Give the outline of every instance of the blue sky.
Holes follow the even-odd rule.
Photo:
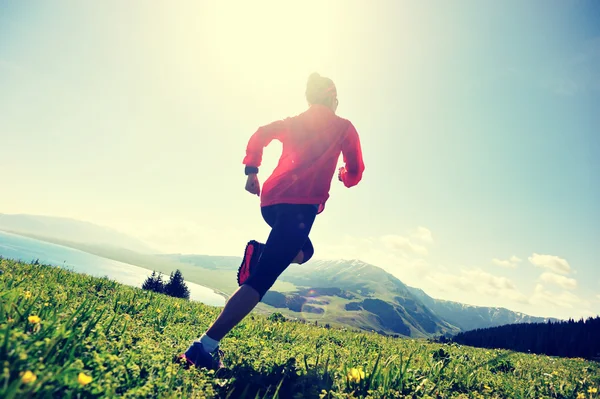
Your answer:
[[[363,182],[350,190],[334,181],[326,211],[320,215],[312,233],[318,258],[358,258],[385,268],[406,283],[421,288],[435,297],[488,306],[502,306],[540,316],[577,317],[600,314],[600,23],[600,3],[593,1],[461,1],[449,2],[347,1],[287,3],[281,2],[94,2],[24,2],[0,0],[0,171],[3,193],[0,197],[0,212],[68,216],[109,226],[140,238],[161,251],[240,255],[248,238],[265,239],[268,231],[259,214],[257,198],[245,193],[242,160],[248,137],[262,124],[304,111],[305,78],[315,70],[337,83],[340,101],[339,114],[353,121],[361,136],[366,166]],[[276,143],[266,149],[262,178],[275,166],[281,146]]]

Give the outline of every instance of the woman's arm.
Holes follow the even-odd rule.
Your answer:
[[[340,181],[342,181],[347,188],[357,185],[361,181],[365,166],[363,160],[360,139],[354,126],[350,122],[342,148],[343,160],[345,164],[342,168],[340,168],[338,176]]]
[[[267,125],[260,127],[250,138],[246,150],[246,154],[242,163],[248,167],[258,168],[262,163],[263,150],[272,140],[276,139],[281,141],[282,136],[287,129],[287,119],[279,120]]]

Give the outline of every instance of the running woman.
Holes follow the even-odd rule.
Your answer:
[[[288,266],[293,263],[304,264],[314,255],[314,248],[308,236],[317,215],[323,212],[340,154],[343,155],[344,166],[338,169],[337,177],[348,189],[360,183],[365,168],[358,133],[351,122],[336,115],[338,103],[336,87],[331,79],[313,73],[308,80],[305,93],[309,108],[301,114],[260,127],[250,138],[243,161],[247,178],[245,189],[252,194],[259,196],[262,216],[272,230],[264,244],[253,240],[247,243],[243,261],[238,271],[238,283],[240,287],[229,299],[218,318],[202,336],[191,344],[179,358],[184,359],[188,365],[215,370],[224,367],[222,361],[223,353],[219,348],[220,341],[241,321],[251,312]],[[258,176],[264,148],[274,139],[283,143],[283,150],[278,164],[261,189]]]

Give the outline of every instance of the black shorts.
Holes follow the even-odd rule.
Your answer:
[[[318,211],[318,206],[310,204],[278,204],[260,208],[264,220],[272,228],[255,270],[245,283],[251,286],[258,291],[261,299],[290,264],[302,249],[304,256],[303,263],[309,260],[314,253],[314,248],[308,236],[311,230]]]

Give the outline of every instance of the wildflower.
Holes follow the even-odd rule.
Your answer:
[[[598,389],[594,387],[590,387],[587,392],[591,394],[593,393],[597,393],[598,391]]]
[[[23,374],[22,378],[22,382],[26,384],[29,383],[34,382],[37,378],[37,376],[33,373],[31,371],[27,371]]]
[[[45,307],[48,307],[49,305],[48,301],[47,303],[46,301],[44,304]]]
[[[89,376],[82,372],[80,372],[78,376],[78,381],[81,385],[85,385],[89,384],[92,380],[93,379],[92,376]]]
[[[578,392],[577,399],[585,399],[585,394],[581,392],[579,394]]]
[[[180,309],[180,304],[178,303],[176,303],[175,306],[176,309]]]
[[[484,390],[486,390],[490,391],[491,389],[488,385],[484,385]]]
[[[41,320],[39,316],[35,315],[30,315],[28,318],[28,320],[30,323],[37,324],[41,322]]]
[[[32,295],[30,291],[25,291],[24,295],[26,299],[30,299]]]
[[[29,356],[25,353],[21,353],[20,355],[19,353],[19,359],[22,360],[26,360],[28,357]]]
[[[365,373],[361,370],[363,369],[352,368],[348,374],[348,379],[351,381],[356,382],[360,382],[360,380],[365,378]]]
[[[157,307],[156,312],[160,314],[161,312],[162,311],[158,308]]]

